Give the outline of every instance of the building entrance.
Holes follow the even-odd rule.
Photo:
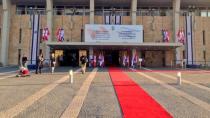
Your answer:
[[[63,55],[63,62],[61,66],[73,66],[74,67],[79,66],[79,51],[77,50],[64,50]]]
[[[103,50],[97,51],[99,50],[94,50],[93,53],[93,55],[89,55],[90,59],[89,58],[90,62],[90,66],[93,67],[100,67],[107,66],[105,67],[116,66],[114,67],[120,66],[127,66],[125,65],[126,63],[128,67],[129,65],[130,58],[130,54],[129,52],[131,51],[123,50]],[[125,57],[127,61],[125,63]],[[124,65],[123,64],[124,62]]]
[[[105,53],[105,62],[106,60],[105,66],[109,66],[107,67],[114,66],[120,66],[119,59],[119,50],[106,50]]]

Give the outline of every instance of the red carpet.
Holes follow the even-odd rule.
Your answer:
[[[123,113],[124,118],[172,118],[172,116],[159,104],[150,96],[138,85],[133,81],[121,70],[117,68],[109,68],[110,77],[111,77],[119,102]]]

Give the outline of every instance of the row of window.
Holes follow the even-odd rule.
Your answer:
[[[90,13],[89,8],[87,7],[80,7],[62,6],[57,6],[53,8],[53,11],[54,15],[89,15]],[[95,15],[103,16],[110,15],[130,16],[131,15],[131,11],[130,8],[124,8],[102,7],[96,7],[95,10]],[[138,8],[137,12],[137,16],[171,16],[173,12],[172,8],[152,8],[154,9],[148,8]],[[20,15],[21,14],[31,14],[36,13],[44,15],[46,15],[46,10],[45,6],[17,6],[16,9],[16,13]],[[194,12],[196,16],[209,17],[210,17],[210,10],[196,10]],[[184,16],[189,15],[191,11],[189,10],[181,10],[180,13],[180,15]]]

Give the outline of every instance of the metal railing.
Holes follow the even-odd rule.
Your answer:
[[[191,62],[193,61],[179,60],[174,60],[171,66],[171,67],[182,68],[195,68],[206,69],[210,69],[210,61],[195,61]]]

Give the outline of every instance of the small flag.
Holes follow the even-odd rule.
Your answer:
[[[42,32],[42,39],[43,41],[47,41],[49,37],[50,33],[48,27],[45,27]]]
[[[58,28],[57,32],[56,33],[57,41],[59,42],[63,42],[64,40],[64,29],[62,28]]]
[[[185,43],[185,37],[184,30],[182,29],[180,29],[177,34],[178,43],[179,42],[183,44]]]
[[[162,29],[163,42],[169,42],[170,38],[169,31],[165,29]]]

